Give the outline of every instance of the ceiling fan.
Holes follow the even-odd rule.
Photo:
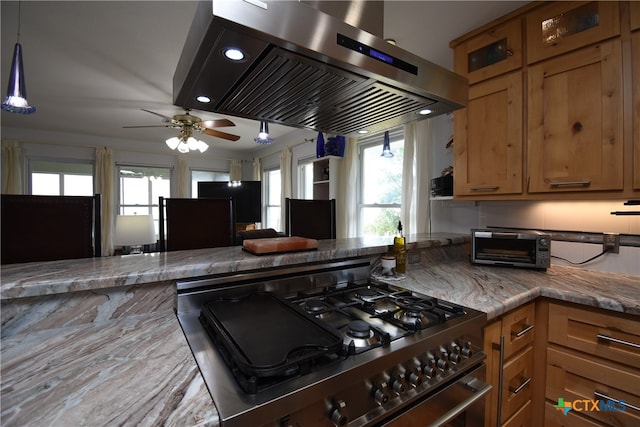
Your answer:
[[[171,117],[145,109],[141,110],[157,116],[161,117],[164,124],[154,125],[122,126],[125,128],[134,128],[165,127],[179,129],[178,137],[169,138],[166,142],[171,149],[177,149],[182,153],[197,149],[203,152],[208,148],[207,144],[194,138],[191,134],[195,131],[211,136],[231,141],[237,141],[240,136],[213,129],[215,127],[225,127],[236,126],[233,122],[227,119],[220,119],[203,121],[198,117],[190,114],[188,109],[182,114],[177,114]]]

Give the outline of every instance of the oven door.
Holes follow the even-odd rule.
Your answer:
[[[485,396],[493,387],[485,383],[486,369],[484,364],[462,378],[420,401],[400,413],[396,413],[394,417],[381,425],[392,427],[427,426],[445,426],[449,427],[470,426],[484,426]]]

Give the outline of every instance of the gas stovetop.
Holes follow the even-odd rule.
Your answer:
[[[369,282],[370,263],[368,259],[355,259],[281,270],[208,278],[178,283],[178,317],[215,404],[223,426],[247,425],[258,419],[269,425],[322,424],[317,417],[322,414],[328,426],[336,424],[372,425],[381,418],[408,405],[481,365],[485,357],[481,350],[481,333],[486,320],[486,314],[393,285]],[[349,407],[349,417],[342,415],[344,404]]]
[[[200,314],[200,320],[212,340],[220,351],[239,384],[246,393],[256,393],[275,384],[305,374],[354,355],[388,344],[392,341],[407,336],[465,314],[464,308],[413,292],[383,284],[360,285],[349,283],[300,293],[293,297],[281,298],[270,292],[253,292],[249,294],[217,297],[205,304]]]

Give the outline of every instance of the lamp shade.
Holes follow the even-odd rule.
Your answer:
[[[393,157],[393,153],[391,152],[390,145],[390,139],[389,132],[385,130],[384,137],[383,146],[383,150],[381,156],[384,157],[389,158]]]
[[[118,215],[116,218],[116,223],[114,240],[114,244],[118,246],[135,246],[156,243],[155,230],[152,215]]]
[[[22,47],[20,43],[16,43],[14,49],[13,57],[7,91],[7,96],[5,100],[1,105],[2,110],[9,112],[28,115],[33,113],[37,110],[35,107],[28,104],[26,97],[26,87],[23,67],[22,54]]]

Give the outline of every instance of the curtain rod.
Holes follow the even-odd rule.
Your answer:
[[[2,142],[17,142],[22,144],[41,145],[46,145],[67,147],[80,148],[89,148],[96,149],[100,147],[105,147],[110,148],[115,151],[129,152],[141,154],[154,154],[171,156],[172,155],[180,156],[176,153],[168,153],[152,151],[143,151],[139,150],[102,145],[73,144],[50,142],[47,141],[43,142],[30,142],[11,139],[3,139]],[[253,160],[218,157],[207,156],[206,159],[225,160],[229,161],[238,160],[242,162],[248,162]],[[193,155],[194,158],[200,155]]]

